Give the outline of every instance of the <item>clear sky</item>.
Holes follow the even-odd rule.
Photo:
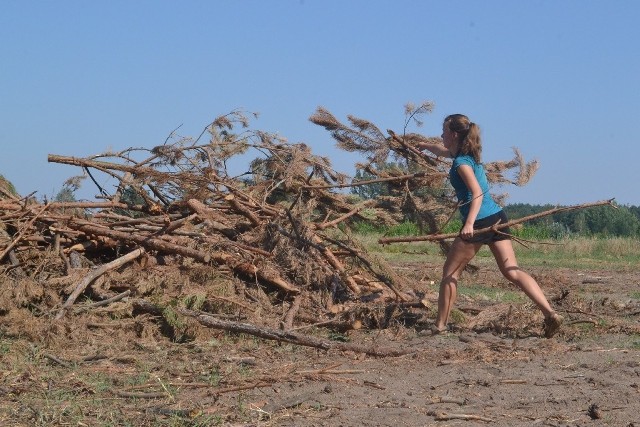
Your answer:
[[[306,142],[316,154],[329,156],[335,168],[352,175],[355,158],[337,150],[328,132],[307,120],[318,106],[324,106],[345,122],[347,114],[371,120],[382,129],[403,130],[405,103],[432,100],[436,108],[417,132],[439,136],[442,119],[450,113],[465,113],[482,128],[484,161],[511,159],[514,145],[529,159],[538,159],[542,167],[527,187],[508,187],[509,203],[572,204],[615,198],[621,204],[640,205],[638,160],[640,151],[640,1],[549,0],[527,1],[298,0],[174,1],[158,0],[60,1],[0,0],[0,173],[13,182],[21,195],[55,196],[65,179],[81,173],[79,168],[46,162],[48,153],[84,157],[108,150],[161,145],[175,127],[184,136],[197,136],[213,118],[239,108],[261,114],[253,128],[281,134],[291,142]],[[89,180],[84,185],[92,196],[97,190]]]

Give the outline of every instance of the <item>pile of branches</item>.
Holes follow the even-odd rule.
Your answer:
[[[0,217],[2,221],[0,255],[5,279],[43,288],[37,301],[17,297],[19,286],[3,284],[0,299],[0,312],[7,314],[16,304],[38,315],[58,319],[66,317],[81,294],[96,304],[130,298],[139,310],[162,313],[163,307],[144,299],[134,284],[97,293],[97,278],[135,264],[138,272],[161,266],[187,269],[204,268],[218,272],[235,283],[233,295],[226,295],[226,301],[240,311],[268,302],[273,319],[261,319],[264,324],[291,331],[295,322],[324,324],[362,326],[362,309],[353,308],[364,299],[410,305],[420,299],[410,288],[410,284],[381,259],[367,252],[351,233],[353,223],[366,221],[379,225],[394,225],[409,219],[417,221],[429,234],[438,232],[457,208],[445,183],[450,162],[418,151],[414,142],[430,138],[405,132],[408,125],[431,110],[431,103],[407,107],[404,132],[382,131],[368,121],[349,116],[349,126],[343,124],[322,107],[309,120],[327,129],[343,150],[360,152],[366,161],[355,166],[372,179],[357,181],[333,169],[328,158],[314,155],[305,143],[291,144],[278,135],[251,129],[246,113],[237,110],[213,120],[196,139],[171,134],[162,145],[151,148],[135,148],[84,158],[50,155],[48,161],[82,168],[83,175],[69,179],[64,187],[72,195],[82,180],[91,179],[101,193],[92,201],[36,201],[34,197],[22,197],[0,186]],[[487,164],[492,182],[524,184],[535,170],[535,163],[526,164],[518,153],[513,161]],[[364,201],[343,188],[380,182],[387,186],[386,195]],[[183,313],[206,323],[201,305],[185,307]],[[365,326],[377,328],[389,323],[369,316]],[[507,178],[505,172],[519,169],[516,180]],[[249,289],[258,289],[266,298],[256,298]],[[391,161],[404,167],[388,168]],[[206,310],[205,315],[217,314]]]

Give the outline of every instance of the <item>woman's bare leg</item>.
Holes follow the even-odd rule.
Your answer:
[[[489,246],[495,258],[500,270],[506,279],[518,286],[540,309],[544,313],[545,317],[551,316],[554,312],[537,282],[527,273],[519,268],[513,248],[511,240],[502,240],[491,243]]]
[[[482,245],[475,243],[467,243],[459,237],[455,239],[449,252],[443,268],[443,276],[440,285],[438,303],[438,312],[435,324],[436,330],[444,330],[448,322],[449,316],[454,303],[457,297],[457,285],[459,276],[469,262],[476,254]]]

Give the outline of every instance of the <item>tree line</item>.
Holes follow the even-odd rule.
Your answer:
[[[535,227],[547,231],[549,237],[558,238],[571,235],[613,237],[640,237],[640,206],[617,205],[615,209],[609,206],[601,206],[566,212],[562,212],[528,222],[528,227]],[[524,203],[507,204],[504,209],[508,216],[512,219],[520,218],[555,208],[556,206],[548,204],[542,205],[535,205]]]

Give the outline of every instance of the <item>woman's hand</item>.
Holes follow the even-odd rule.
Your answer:
[[[473,224],[465,224],[460,232],[460,236],[465,239],[468,239],[473,237],[474,233]]]

